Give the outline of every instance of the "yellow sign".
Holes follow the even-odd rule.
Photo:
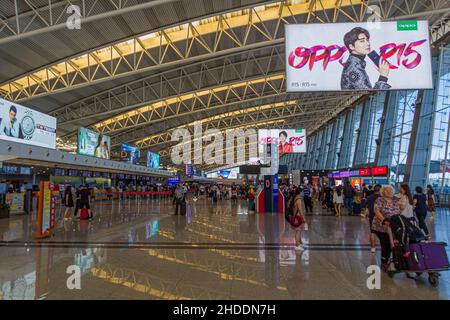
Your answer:
[[[49,187],[49,182],[44,182],[43,204],[42,231],[43,233],[49,230],[50,228],[50,224],[51,204],[51,191]]]
[[[10,213],[20,213],[24,212],[25,194],[21,193],[8,193],[10,194],[6,194],[6,202],[10,207]]]

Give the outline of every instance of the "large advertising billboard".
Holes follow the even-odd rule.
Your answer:
[[[49,116],[45,114],[5,100],[0,98],[0,139],[10,141],[48,148],[56,149],[56,118]]]
[[[286,25],[287,92],[312,91],[390,90],[409,89],[429,89],[433,87],[432,79],[431,56],[428,21],[397,21],[391,22],[312,24]]]
[[[83,127],[80,127],[78,133],[78,154],[83,155],[91,156],[103,159],[110,159],[110,147],[111,145],[110,141],[110,137],[101,134]]]
[[[148,151],[147,156],[147,166],[148,168],[159,169],[160,167],[160,159],[159,154]]]
[[[264,145],[275,143],[279,144],[278,145],[278,149],[279,155],[286,153],[306,153],[306,131],[303,129],[259,129],[258,132],[258,151],[261,156],[264,152]]]
[[[134,147],[127,144],[122,144],[121,151],[121,160],[132,164],[137,164],[139,163],[140,151],[137,147]]]
[[[217,178],[220,179],[228,179],[229,176],[231,171],[227,170],[221,170],[217,171]]]

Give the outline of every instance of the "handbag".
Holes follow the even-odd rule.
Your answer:
[[[289,217],[289,221],[290,223],[293,228],[297,228],[304,224],[304,221],[302,216],[298,214],[294,214],[296,215],[292,215]]]

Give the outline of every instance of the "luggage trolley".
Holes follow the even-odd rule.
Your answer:
[[[391,244],[392,256],[387,273],[389,277],[393,278],[395,274],[404,272],[409,273],[415,273],[418,278],[424,273],[428,273],[428,282],[433,287],[439,287],[439,282],[440,272],[446,271],[450,270],[450,266],[446,250],[447,243],[443,242],[428,242],[424,241],[412,244],[402,245],[398,240],[394,238],[390,224],[388,224],[388,232]],[[409,276],[407,277],[415,279]]]

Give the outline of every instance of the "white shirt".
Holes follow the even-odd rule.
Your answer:
[[[401,212],[401,214],[407,218],[414,218],[413,207],[409,202],[408,198],[406,195],[402,195],[399,200],[399,204],[405,207]]]
[[[343,198],[344,196],[342,191],[340,196],[338,196],[336,191],[334,191],[333,196],[333,202],[336,203],[343,203]]]

